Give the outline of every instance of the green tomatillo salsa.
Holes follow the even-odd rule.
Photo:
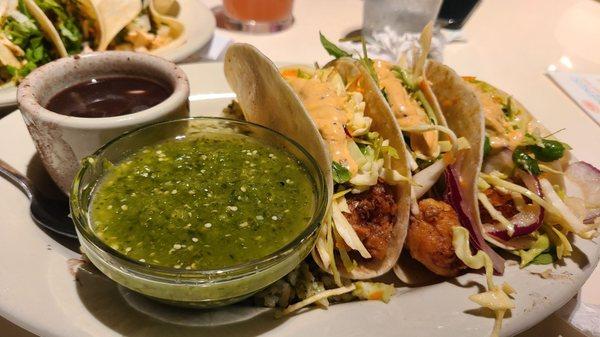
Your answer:
[[[107,173],[95,191],[91,206],[91,215],[96,235],[108,245],[126,255],[141,262],[180,269],[217,269],[257,259],[275,252],[294,240],[308,225],[315,205],[312,180],[304,166],[291,154],[244,135],[232,134],[226,136],[208,133],[201,136],[190,136],[177,140],[171,140],[141,149],[109,169]]]

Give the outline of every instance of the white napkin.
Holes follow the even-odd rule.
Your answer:
[[[600,337],[600,306],[591,304],[587,304],[580,301],[579,296],[572,299],[563,307],[556,312],[556,315],[587,336],[592,337]]]
[[[420,50],[419,39],[420,33],[405,33],[401,35],[398,34],[387,25],[383,31],[377,32],[373,34],[373,38],[367,41],[367,52],[370,58],[382,59],[392,62],[397,62],[403,55],[406,59],[408,65],[411,65],[416,54],[417,56]],[[429,57],[442,62],[442,53],[445,45],[454,42],[464,42],[465,40],[460,30],[449,30],[444,29],[435,31],[432,39]],[[362,54],[360,43],[352,42],[343,42],[339,44],[343,49],[354,50],[357,54]]]
[[[224,56],[224,52],[227,48],[233,41],[233,39],[223,36],[215,32],[211,40],[203,47],[195,53],[183,61],[182,63],[191,63],[203,61],[217,61],[222,60]]]

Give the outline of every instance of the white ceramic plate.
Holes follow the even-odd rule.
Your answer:
[[[210,9],[203,4],[200,0],[179,0],[180,8],[177,18],[185,25],[185,29],[186,39],[185,43],[178,47],[157,52],[157,55],[174,62],[181,62],[203,47],[212,37],[216,24],[215,18]],[[16,105],[16,87],[11,86],[4,88],[0,88],[0,108],[14,106]]]
[[[328,311],[316,309],[285,319],[274,319],[271,313],[261,309],[237,306],[224,308],[218,311],[188,311],[160,305],[120,288],[106,278],[81,270],[75,275],[70,272],[69,265],[78,254],[66,248],[37,227],[29,218],[27,199],[13,186],[0,178],[0,315],[41,336],[141,336],[145,337],[180,336],[383,336],[451,336],[478,337],[488,335],[493,325],[493,319],[482,315],[475,304],[466,298],[484,287],[483,275],[477,274],[465,274],[454,280],[420,288],[400,289],[389,304],[377,302],[357,302],[332,306]],[[574,240],[575,249],[574,257],[552,271],[553,279],[544,279],[533,273],[547,270],[549,266],[534,266],[521,270],[514,263],[508,267],[505,276],[496,280],[509,282],[516,290],[516,308],[504,322],[502,336],[510,336],[531,327],[559,308],[572,298],[594,269],[600,256],[598,241]],[[193,115],[220,115],[223,108],[234,96],[230,91],[222,73],[222,63],[183,65],[191,81]],[[23,172],[35,173],[39,163],[32,159],[35,150],[18,111],[0,120],[0,157]]]

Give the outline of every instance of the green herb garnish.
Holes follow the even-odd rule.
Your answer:
[[[483,151],[484,149],[484,157],[487,157],[491,151],[492,149],[489,137],[487,136],[485,136]]]
[[[413,78],[406,70],[401,67],[397,66],[393,66],[392,69],[393,74],[394,73],[395,77],[399,79],[410,94],[418,90],[418,87],[415,80]]]
[[[332,161],[333,177],[334,182],[339,184],[344,183],[349,181],[351,177],[350,171],[344,166],[338,162],[336,161]]]
[[[340,48],[327,39],[323,34],[319,32],[320,38],[320,40],[322,45],[329,55],[333,56],[336,59],[343,57],[351,57],[352,55],[344,50]]]
[[[508,120],[513,120],[515,116],[516,112],[513,108],[512,101],[512,97],[509,96],[507,99],[506,103],[502,106],[502,110],[504,113]]]
[[[362,37],[361,42],[363,55],[360,61],[367,69],[371,76],[378,85],[379,85],[378,77],[373,65],[373,60],[370,59],[367,54],[366,41]]]
[[[537,160],[533,158],[526,152],[524,147],[517,147],[513,153],[512,158],[515,164],[520,168],[526,171],[535,176],[539,175],[541,172]]]
[[[534,154],[536,159],[543,162],[549,162],[557,160],[563,157],[565,150],[565,146],[561,142],[554,140],[542,139],[542,146],[536,145],[530,145],[526,148]]]
[[[306,79],[310,79],[311,77],[312,76],[308,73],[300,69],[298,69],[297,72],[297,77],[299,78]]]

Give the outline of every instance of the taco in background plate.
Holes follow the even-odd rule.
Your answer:
[[[457,196],[463,192],[456,189],[450,192],[451,182],[459,180],[474,180],[476,172],[458,171],[449,166],[460,161],[462,156],[468,155],[467,149],[470,145],[468,139],[462,135],[458,137],[447,125],[445,118],[433,93],[424,71],[428,64],[426,57],[430,46],[432,24],[425,27],[421,35],[421,52],[413,66],[396,64],[381,60],[371,60],[364,55],[358,60],[371,70],[370,75],[377,84],[393,115],[393,122],[397,124],[404,137],[407,150],[405,154],[412,173],[412,200],[411,215],[405,245],[407,253],[402,255],[394,269],[395,273],[403,282],[411,284],[424,282],[432,279],[433,275],[420,268],[419,263],[435,274],[447,277],[454,277],[467,268],[457,255],[453,246],[453,228],[458,227],[474,228],[470,222],[465,221],[460,205],[450,202],[448,196],[451,192]],[[351,56],[321,35],[321,42],[330,55],[336,57]],[[496,254],[482,239],[472,245],[475,251],[483,249],[488,255]],[[497,267],[501,270],[503,264],[497,263]]]
[[[569,255],[572,250],[567,234],[573,233],[583,238],[590,238],[597,234],[596,225],[584,223],[586,212],[575,212],[582,207],[573,204],[581,203],[565,195],[563,176],[568,165],[569,147],[551,136],[520,103],[506,93],[484,82],[471,77],[462,78],[449,68],[434,62],[426,71],[440,102],[449,125],[457,134],[461,132],[468,138],[472,146],[457,170],[477,172],[475,181],[465,181],[461,187],[463,191],[463,200],[467,213],[486,241],[496,247],[519,256],[523,267],[529,263],[548,264]]]
[[[452,242],[452,228],[459,226],[470,228],[469,224],[462,223],[459,214],[461,210],[447,200],[447,181],[471,173],[452,170],[448,166],[460,159],[470,145],[465,137],[457,135],[449,129],[424,71],[428,64],[426,57],[429,50],[433,25],[429,24],[424,29],[420,37],[421,51],[415,63],[411,66],[391,63],[374,59],[373,66],[380,87],[404,136],[407,146],[407,154],[413,177],[413,204],[405,247],[412,258],[418,261],[435,274],[447,277],[457,276],[466,266],[455,254]],[[414,262],[403,257],[395,269],[397,276],[406,283],[420,282],[422,277],[417,277],[415,273]],[[476,245],[476,250],[482,249],[481,245]]]
[[[59,46],[61,56],[75,54],[84,51],[99,50],[128,50],[142,52],[156,52],[166,48],[176,48],[185,42],[185,26],[175,18],[179,10],[179,3],[174,0],[58,0],[24,0],[28,8],[40,23],[42,29],[50,39]]]
[[[145,1],[135,0],[92,0],[98,17],[101,32],[98,44],[93,49],[98,50],[105,50],[109,49],[120,50],[128,50],[142,52],[158,52],[163,49],[177,47],[185,42],[185,26],[176,19],[179,9],[179,3],[174,0],[149,0]]]
[[[29,10],[39,23],[41,28],[59,49],[59,53],[61,57],[82,52],[98,34],[98,29],[96,15],[90,0],[23,0]]]
[[[46,63],[59,56],[60,48],[51,41],[42,31],[39,23],[28,9],[25,1],[5,0],[0,3],[0,87],[7,85],[11,85],[17,82],[38,66]]]
[[[393,267],[401,251],[406,233],[410,200],[409,171],[403,140],[384,99],[366,68],[358,61],[348,58],[341,58],[320,69],[305,67],[288,67],[281,69],[281,74],[269,60],[252,46],[237,43],[228,49],[225,59],[225,74],[236,94],[246,119],[268,126],[288,135],[307,147],[319,161],[322,169],[330,179],[331,206],[322,226],[313,257],[320,267],[334,276],[338,285],[342,285],[341,278],[366,279],[382,275]]]

